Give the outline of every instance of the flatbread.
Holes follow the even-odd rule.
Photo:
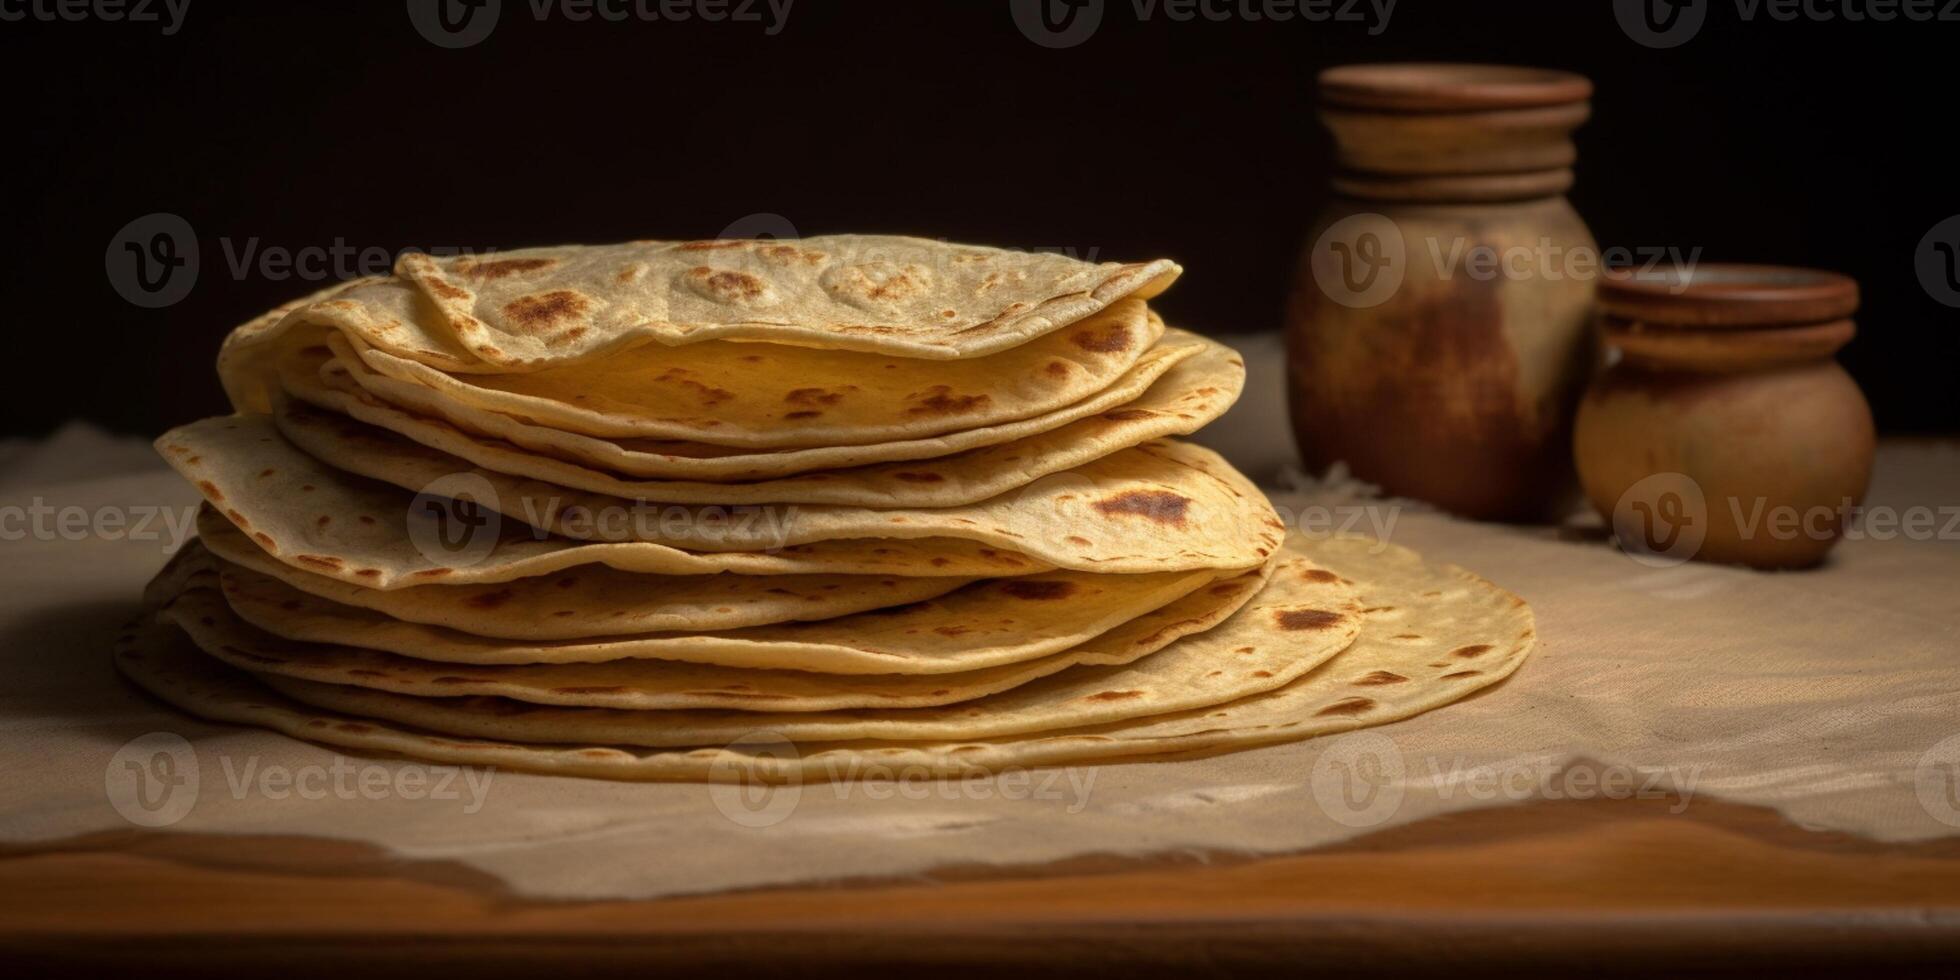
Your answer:
[[[938,706],[1001,692],[1082,664],[1124,664],[1152,652],[1197,626],[1142,633],[1126,627],[1111,637],[1097,636],[1057,654],[974,671],[945,674],[836,674],[790,669],[749,669],[663,660],[625,660],[595,663],[486,666],[439,663],[353,647],[291,641],[254,627],[235,614],[212,578],[196,581],[165,605],[163,615],[183,628],[206,653],[233,666],[259,673],[422,696],[453,697],[459,692],[476,692],[537,704],[661,711],[715,709],[757,712],[823,712],[854,709]],[[1216,624],[1261,588],[1266,568],[1216,583],[1206,573],[1191,573],[1201,585],[1184,605],[1198,624]],[[1027,613],[1035,601],[994,594],[988,598],[1009,602],[997,611],[1008,619]]]
[[[350,750],[400,754],[439,763],[504,767],[544,773],[638,780],[801,781],[854,778],[869,773],[956,776],[1019,767],[1122,760],[1289,741],[1393,721],[1444,705],[1504,679],[1522,663],[1536,640],[1532,616],[1524,601],[1459,568],[1430,566],[1406,549],[1355,537],[1288,545],[1357,586],[1365,617],[1355,642],[1320,666],[1276,690],[1222,704],[1088,727],[1065,728],[1021,736],[959,737],[948,741],[850,741],[801,744],[771,733],[766,723],[730,743],[690,750],[622,747],[614,744],[550,745],[439,735],[391,722],[308,707],[204,656],[170,627],[137,626],[118,641],[117,664],[126,676],[168,702],[207,719],[255,725]],[[381,704],[429,707],[429,700],[337,687],[327,695],[358,697],[364,713]],[[1218,636],[1252,609],[1201,636]],[[458,716],[481,718],[479,707]],[[1150,664],[1177,645],[1140,662]]]
[[[1244,362],[1231,348],[1174,330],[1123,377],[1091,397],[1038,416],[926,438],[862,445],[754,451],[676,440],[598,438],[532,424],[516,417],[445,401],[428,388],[376,374],[354,358],[333,357],[316,349],[298,352],[281,365],[282,386],[290,397],[391,430],[455,455],[523,451],[619,476],[672,481],[777,481],[772,488],[794,495],[801,486],[823,480],[850,484],[867,478],[863,472],[822,475],[798,484],[779,480],[797,474],[938,458],[992,446],[997,452],[941,462],[972,472],[989,460],[1014,459],[1037,462],[1048,473],[1070,460],[1078,462],[1156,438],[1190,433],[1223,413],[1235,401],[1244,383]],[[913,492],[938,481],[918,476],[915,466],[889,466],[899,487]],[[657,493],[669,500],[681,487],[662,487]],[[756,484],[739,491],[771,490],[771,484]],[[492,465],[489,457],[473,457],[481,465]]]
[[[375,611],[403,621],[445,627],[481,636],[523,640],[560,640],[669,631],[715,631],[786,622],[826,619],[932,599],[970,582],[961,578],[845,575],[654,575],[626,572],[603,565],[585,566],[549,575],[490,584],[423,585],[387,590],[371,589],[289,565],[262,553],[246,553],[236,567],[268,576],[320,598]]]
[[[818,542],[876,538],[903,540],[956,538],[1029,559],[1036,565],[1111,573],[1247,568],[1263,563],[1277,547],[1284,527],[1260,491],[1213,452],[1190,444],[1160,440],[1122,451],[971,506],[952,508],[861,508],[821,505],[689,506],[649,504],[574,490],[488,471],[397,436],[346,420],[296,450],[264,415],[212,418],[174,429],[158,439],[158,450],[216,506],[276,557],[306,570],[377,588],[441,579],[496,555],[506,539],[537,529],[585,541],[640,541],[706,552],[769,552]],[[429,499],[416,502],[413,493],[426,488],[444,498],[467,494],[484,510],[528,526],[522,531],[505,528],[505,519],[478,525],[458,541],[412,522],[428,521]],[[392,497],[375,491],[374,479],[408,490]]]
[[[234,329],[220,354],[218,369],[236,409],[269,411],[270,360],[287,344],[316,344],[327,331],[341,331],[381,350],[450,372],[532,371],[586,360],[648,343],[676,346],[712,341],[744,340],[932,359],[970,359],[1014,347],[1095,314],[1124,298],[1148,299],[1168,287],[1181,270],[1167,259],[1133,264],[1085,262],[1060,255],[1010,251],[895,236],[835,235],[791,241],[727,240],[533,248],[488,255],[437,258],[412,252],[398,259],[394,277],[365,279],[319,291]]]
[[[328,346],[356,372],[355,380],[372,384],[378,376],[420,387],[441,403],[505,413],[552,429],[603,437],[683,440],[750,449],[825,447],[912,440],[1039,416],[1087,398],[1123,378],[1159,340],[1165,328],[1137,299],[1125,299],[1075,324],[1017,346],[971,360],[937,361],[749,342],[719,341],[676,347],[641,345],[600,359],[511,374],[450,374],[339,335],[328,335]]]
[[[1224,413],[1234,403],[1243,383],[1242,361],[1228,348],[1213,344],[1133,401],[1046,432],[937,459],[885,463],[739,483],[637,479],[522,448],[500,438],[475,436],[445,421],[413,414],[379,401],[346,380],[339,389],[313,372],[299,371],[287,377],[286,390],[308,404],[342,414],[493,471],[611,496],[685,504],[827,504],[868,507],[952,507],[975,503],[1017,489],[1036,480],[1164,436],[1191,433]],[[321,446],[331,440],[357,438],[362,431],[280,405],[273,414],[283,433],[300,447],[338,456],[353,450]],[[577,436],[594,455],[608,455],[599,441]],[[669,460],[663,465],[642,468],[675,468],[697,460]],[[642,462],[661,459],[655,454],[629,453]]]
[[[1222,574],[1208,571],[1117,576],[1064,572],[974,583],[932,600],[826,620],[772,625],[707,634],[690,632],[540,643],[490,639],[390,618],[370,610],[338,604],[306,593],[271,577],[233,567],[226,580],[225,599],[243,620],[290,640],[374,649],[447,664],[594,663],[625,659],[658,658],[745,668],[795,669],[850,674],[949,674],[1026,661],[1061,652],[1201,590],[1214,603],[1237,593],[1239,585],[1210,585]]]

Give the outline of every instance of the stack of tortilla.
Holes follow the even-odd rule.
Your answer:
[[[642,242],[400,261],[393,276],[348,283],[271,312],[233,331],[218,366],[237,413],[172,429],[157,447],[206,497],[198,535],[149,586],[151,614],[124,635],[116,659],[125,676],[183,710],[341,747],[446,762],[627,779],[844,778],[866,771],[949,774],[1257,744],[1382,723],[1441,705],[1507,676],[1532,646],[1532,617],[1522,601],[1468,574],[1369,539],[1293,539],[1261,492],[1214,453],[1178,439],[1219,417],[1240,394],[1244,365],[1229,348],[1165,324],[1145,305],[1180,273],[1170,261],[1118,264],[893,237],[837,236],[789,241]]]

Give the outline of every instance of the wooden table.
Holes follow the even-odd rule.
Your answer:
[[[806,976],[928,965],[933,976],[997,971],[1051,974],[1091,967],[1129,972],[1253,972],[1282,965],[1303,972],[1530,976],[1552,968],[1597,974],[1744,975],[1855,971],[1875,976],[1960,976],[1960,837],[1900,846],[1796,828],[1767,810],[1701,800],[1672,815],[1673,800],[1592,800],[1497,808],[1439,817],[1311,852],[1265,859],[1085,860],[1032,869],[944,868],[929,881],[866,882],[638,902],[541,902],[514,897],[488,876],[453,863],[396,861],[362,845],[307,838],[249,838],[129,831],[0,851],[0,963],[139,968],[144,976],[217,970],[263,976],[490,975],[556,976],[598,967],[661,976],[749,969]]]

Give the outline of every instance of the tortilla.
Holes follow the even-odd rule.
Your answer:
[[[662,660],[628,660],[597,663],[476,666],[439,663],[358,648],[288,640],[252,626],[236,615],[218,592],[215,577],[194,581],[164,607],[163,615],[183,628],[205,652],[235,667],[261,673],[334,684],[347,684],[410,695],[451,697],[460,692],[478,692],[537,704],[587,706],[637,710],[724,709],[775,712],[824,712],[849,709],[938,706],[1000,692],[1081,664],[1126,663],[1160,648],[1193,627],[1142,633],[1127,629],[1108,639],[1100,636],[1056,654],[979,670],[947,674],[836,674],[794,669],[749,669]],[[1263,568],[1214,585],[1209,574],[1192,573],[1202,588],[1192,591],[1196,622],[1216,624],[1258,590],[1266,575]],[[1023,613],[1031,600],[997,610],[1010,617]]]
[[[472,698],[454,703],[322,685],[304,687],[309,697],[332,697],[365,715],[342,714],[304,705],[202,655],[171,627],[138,626],[118,642],[117,665],[130,679],[178,707],[212,720],[251,724],[345,749],[399,754],[440,763],[491,766],[558,774],[639,780],[798,781],[849,778],[871,772],[911,776],[985,773],[1015,767],[1111,761],[1289,741],[1397,720],[1444,705],[1504,679],[1522,663],[1536,640],[1532,616],[1524,601],[1459,568],[1429,566],[1409,550],[1351,537],[1288,545],[1357,587],[1364,611],[1360,633],[1349,647],[1285,686],[1230,702],[1086,727],[1061,728],[1024,735],[979,735],[990,712],[968,717],[952,740],[797,742],[772,733],[768,719],[725,745],[692,749],[633,748],[613,744],[549,745],[433,734],[427,726],[438,717],[483,726],[492,714]],[[371,717],[382,707],[416,714],[420,725],[413,728]],[[1093,712],[1098,703],[1121,704],[1122,699],[1093,698],[1068,710]],[[1254,607],[1200,637],[1221,636]],[[1139,662],[1148,666],[1178,648],[1180,643]]]
[[[1168,260],[1131,264],[1085,262],[1055,254],[1011,251],[894,236],[836,235],[790,241],[726,240],[532,248],[488,255],[439,258],[413,252],[398,259],[394,278],[361,280],[314,294],[234,329],[220,355],[218,369],[237,410],[268,411],[269,361],[287,344],[317,344],[325,332],[339,330],[370,346],[441,370],[463,372],[537,371],[655,343],[671,346],[741,340],[932,359],[969,359],[1008,349],[1096,314],[1124,298],[1148,299],[1168,287],[1181,270]]]
[[[418,416],[379,401],[349,381],[320,381],[317,372],[297,371],[285,381],[286,390],[308,404],[342,414],[493,471],[611,496],[686,504],[828,504],[870,507],[947,507],[971,504],[1020,488],[1033,481],[1160,437],[1190,433],[1224,413],[1235,401],[1243,381],[1242,361],[1228,348],[1212,344],[1202,357],[1192,358],[1134,401],[1048,431],[938,459],[892,462],[739,483],[633,479],[593,466],[522,448],[500,438],[475,436],[440,419]],[[289,439],[307,449],[326,439],[359,437],[359,430],[280,407],[273,416]],[[601,446],[621,447],[585,437],[564,437],[581,441],[592,456],[610,455]],[[671,469],[697,460],[669,460],[652,468]],[[658,454],[631,452],[636,461],[661,460]]]
[[[669,631],[717,631],[765,624],[824,619],[927,600],[957,589],[971,580],[961,578],[841,575],[655,575],[626,572],[603,565],[579,567],[550,575],[488,584],[436,584],[377,590],[303,570],[261,553],[247,553],[236,567],[274,578],[307,593],[339,603],[377,611],[399,620],[451,628],[481,636],[525,640],[560,640]]]
[[[765,552],[821,542],[863,539],[957,538],[1057,568],[1113,573],[1249,568],[1264,562],[1277,547],[1283,526],[1259,490],[1208,449],[1161,440],[1116,453],[977,504],[954,508],[861,508],[821,505],[665,506],[582,492],[484,470],[405,439],[348,421],[329,424],[314,413],[317,425],[306,429],[304,453],[290,445],[264,415],[212,418],[174,429],[157,440],[161,453],[220,509],[279,560],[349,582],[385,589],[440,579],[495,557],[510,538],[539,529],[578,540],[637,541],[707,552]],[[482,516],[458,538],[441,501],[413,495],[426,488],[441,499],[467,495],[483,510],[529,526],[516,530]],[[381,493],[371,480],[384,481],[411,492]]]
[[[1011,348],[970,360],[938,361],[750,342],[716,341],[677,347],[642,345],[598,359],[514,374],[450,374],[336,334],[327,336],[328,345],[364,382],[379,376],[421,387],[440,402],[503,413],[552,429],[601,437],[675,439],[750,449],[826,447],[918,439],[1037,416],[1068,406],[1108,387],[1132,369],[1165,331],[1161,320],[1148,315],[1141,300],[1125,299],[1076,324]]]
[[[772,488],[794,494],[822,481],[862,482],[869,464],[915,461],[967,453],[961,461],[941,460],[940,466],[959,464],[970,474],[991,459],[1034,460],[1047,472],[1162,436],[1188,434],[1222,414],[1237,398],[1244,381],[1244,363],[1232,349],[1174,330],[1167,341],[1147,353],[1130,372],[1093,396],[1042,415],[925,438],[861,445],[754,451],[677,440],[603,439],[536,425],[511,416],[446,401],[427,388],[368,371],[355,357],[331,357],[317,349],[298,352],[282,363],[281,383],[288,396],[395,432],[496,469],[492,455],[525,452],[617,476],[676,481],[774,481],[735,488],[748,494]],[[936,481],[919,477],[912,466],[888,466],[899,489],[917,491]],[[647,495],[674,501],[684,486],[649,488]],[[840,471],[791,482],[779,478],[819,471]],[[996,446],[992,455],[967,452]]]
[[[291,640],[365,648],[449,664],[593,663],[624,659],[659,658],[746,668],[798,669],[830,673],[941,674],[963,672],[1034,659],[1068,649],[1201,589],[1216,602],[1237,589],[1209,585],[1223,573],[1204,571],[1115,576],[1068,572],[977,582],[930,600],[831,619],[708,633],[671,633],[538,643],[494,639],[393,619],[371,610],[340,604],[306,593],[271,577],[233,566],[226,576],[225,598],[239,616],[256,627]]]

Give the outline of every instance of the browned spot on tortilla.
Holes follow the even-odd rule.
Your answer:
[[[268,534],[259,531],[252,536],[263,546],[269,550],[276,550],[276,544],[275,539]]]
[[[589,300],[577,292],[569,290],[553,290],[544,293],[519,297],[505,305],[503,312],[519,328],[534,333],[540,333],[562,321],[575,320],[585,315],[591,305]]]
[[[1104,413],[1103,417],[1107,420],[1120,422],[1141,420],[1155,417],[1157,413],[1146,409],[1122,409]]]
[[[1316,712],[1316,716],[1357,715],[1373,708],[1376,704],[1372,699],[1361,697],[1350,697],[1334,703]]]
[[[908,400],[916,403],[906,409],[906,414],[916,416],[938,416],[968,414],[979,410],[992,402],[988,394],[954,395],[950,386],[936,385],[908,396]]]
[[[1138,690],[1128,690],[1126,691],[1107,691],[1088,696],[1082,699],[1093,701],[1119,701],[1144,696],[1145,692]]]
[[[784,401],[789,404],[808,406],[822,405],[827,406],[838,404],[844,394],[823,389],[813,387],[794,389],[786,394]]]
[[[491,609],[500,606],[514,597],[514,591],[506,588],[491,592],[481,593],[472,596],[466,600],[466,605],[474,608],[485,609]]]
[[[790,412],[785,414],[784,419],[797,420],[816,418],[822,416],[823,412],[816,410],[801,410]]]
[[[250,522],[243,514],[235,509],[227,509],[225,512],[227,517],[236,525],[242,529],[246,529],[250,527]]]
[[[1283,630],[1296,631],[1330,629],[1343,622],[1344,618],[1341,614],[1324,610],[1308,609],[1280,610],[1275,612],[1275,620]]]
[[[206,481],[199,481],[198,485],[199,489],[207,495],[212,501],[221,501],[225,499],[225,496],[215,484],[208,480]]]
[[[1458,648],[1452,651],[1450,655],[1455,657],[1467,659],[1474,658],[1492,649],[1490,644],[1477,644]]]
[[[1245,583],[1237,581],[1232,581],[1212,586],[1209,590],[1209,594],[1219,596],[1228,596],[1235,595],[1244,590]]]
[[[1354,681],[1355,686],[1376,686],[1406,682],[1409,678],[1386,670],[1376,670]]]
[[[447,567],[435,567],[421,570],[414,573],[415,577],[425,577],[430,578],[446,576],[452,574],[454,569]]]
[[[493,280],[519,273],[541,270],[555,265],[557,260],[545,258],[532,258],[530,259],[500,259],[470,263],[457,263],[456,270],[474,279]]]
[[[1094,353],[1114,353],[1127,350],[1135,343],[1127,324],[1115,323],[1100,331],[1093,327],[1084,328],[1070,335],[1070,341],[1083,350]]]
[[[1008,580],[1001,585],[1002,592],[1013,598],[1034,601],[1042,601],[1062,599],[1077,591],[1077,586],[1071,582],[1050,580],[1044,581]]]
[[[766,292],[766,284],[760,279],[747,273],[731,270],[714,270],[704,266],[689,269],[687,276],[702,285],[707,292],[717,298],[728,300],[755,300]]]
[[[321,515],[316,520],[316,526],[322,528],[327,527],[331,522],[331,515]]]
[[[699,240],[686,242],[676,246],[676,251],[708,251],[745,248],[748,243],[738,239],[717,239],[715,240]]]
[[[1395,634],[1392,638],[1397,639],[1417,640],[1422,639],[1421,635],[1411,633]]]
[[[1260,678],[1270,678],[1274,676],[1273,672],[1266,670],[1259,670],[1252,673],[1252,676]]]
[[[268,468],[261,471],[258,475],[262,478],[274,475],[276,469]]]
[[[1188,498],[1170,491],[1154,490],[1130,490],[1097,502],[1095,508],[1105,514],[1140,516],[1175,527],[1185,527],[1187,510],[1191,502]]]
[[[1324,569],[1312,569],[1302,573],[1301,579],[1305,581],[1319,583],[1329,583],[1338,581],[1339,576],[1332,572]]]
[[[961,626],[943,626],[935,628],[933,632],[939,635],[950,637],[956,637],[972,631],[969,627]]]
[[[1078,535],[1070,535],[1065,539],[1070,543],[1086,547],[1094,544],[1091,540]]]
[[[467,291],[455,286],[448,282],[439,278],[423,279],[423,283],[430,292],[442,298],[454,300],[468,299],[471,294]]]
[[[339,569],[343,564],[342,560],[336,557],[305,554],[294,555],[295,560],[301,563],[329,569]]]
[[[1481,672],[1476,670],[1464,670],[1443,675],[1442,679],[1459,679],[1480,676]]]
[[[916,483],[936,483],[943,482],[945,477],[941,474],[935,472],[913,471],[903,471],[892,474],[896,479],[907,482]]]
[[[1062,361],[1052,361],[1044,366],[1044,372],[1053,377],[1064,377],[1068,375],[1070,368],[1069,363]]]
[[[378,569],[367,568],[356,571],[357,576],[364,578],[373,578],[378,577],[383,573]]]

